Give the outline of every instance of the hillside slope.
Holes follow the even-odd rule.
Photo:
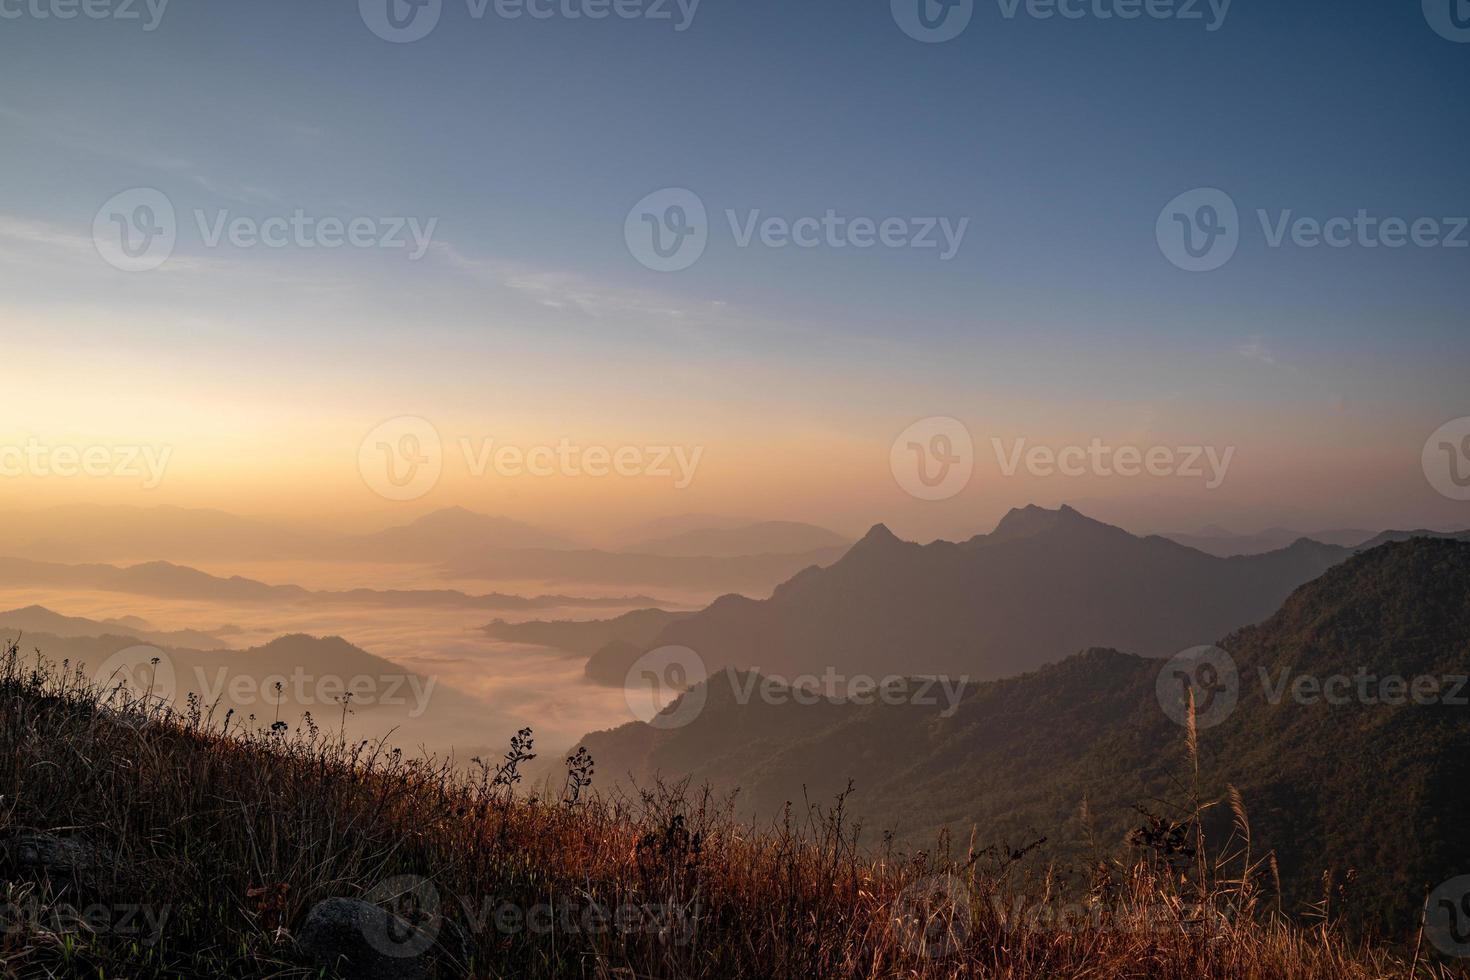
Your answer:
[[[1470,695],[1470,573],[1470,543],[1417,538],[1367,551],[1297,590],[1274,615],[1219,642],[1238,670],[1235,709],[1198,734],[1205,795],[1219,800],[1230,783],[1244,793],[1259,849],[1275,848],[1289,896],[1299,903],[1317,898],[1322,871],[1356,872],[1373,914],[1402,922],[1416,914],[1424,883],[1470,871],[1470,841],[1453,829],[1470,796],[1470,706],[1442,702]],[[748,813],[772,817],[789,800],[827,796],[854,779],[859,790],[855,805],[873,831],[896,830],[905,839],[921,839],[944,824],[991,844],[1047,837],[1054,853],[1080,859],[1085,851],[1080,806],[1086,797],[1098,837],[1113,846],[1141,819],[1132,807],[1141,802],[1157,812],[1186,795],[1185,729],[1166,712],[1157,682],[1165,661],[1094,648],[1033,674],[972,686],[951,712],[945,703],[886,705],[768,703],[758,695],[742,704],[743,683],[722,672],[710,679],[705,709],[687,726],[663,731],[639,722],[583,740],[605,773],[647,778],[685,776],[740,790]],[[1355,693],[1344,703],[1305,703],[1290,692],[1301,674],[1323,682],[1335,676],[1438,678],[1438,704],[1394,703],[1372,682],[1369,701]]]

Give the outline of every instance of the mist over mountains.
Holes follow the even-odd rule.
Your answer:
[[[383,589],[314,590],[291,584],[271,585],[240,576],[220,577],[189,567],[159,560],[131,566],[96,564],[69,565],[13,558],[0,558],[0,586],[99,590],[163,598],[255,603],[328,603],[391,607],[442,607],[491,610],[538,609],[564,606],[621,607],[652,604],[659,601],[645,595],[602,597],[551,595],[528,596],[499,593],[475,595],[452,589]]]
[[[748,521],[695,515],[640,526],[617,549],[598,548],[517,520],[450,506],[379,531],[352,534],[302,529],[218,511],[162,506],[153,508],[70,506],[0,516],[0,521],[21,529],[0,554],[54,564],[305,561],[417,564],[435,568],[445,577],[486,581],[564,583],[613,588],[681,587],[709,592],[736,591],[764,592],[805,566],[833,561],[850,542],[836,533],[808,524],[790,521]]]

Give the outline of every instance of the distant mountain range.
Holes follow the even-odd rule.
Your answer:
[[[731,527],[699,528],[630,544],[622,550],[630,553],[672,557],[712,557],[717,558],[762,555],[780,555],[801,554],[842,547],[851,544],[849,540],[827,529],[798,522],[769,521]]]
[[[646,595],[606,597],[582,597],[562,595],[521,596],[498,593],[474,595],[455,590],[381,590],[361,588],[348,590],[310,590],[294,584],[272,585],[239,576],[223,578],[190,567],[159,561],[127,566],[100,564],[69,565],[16,558],[0,558],[0,587],[82,589],[115,592],[164,598],[257,603],[326,603],[399,608],[453,608],[489,610],[531,610],[573,606],[605,608],[658,605],[660,601]]]
[[[1286,548],[1260,555],[1218,558],[1158,536],[1142,538],[1088,518],[1068,507],[1049,511],[1035,506],[1011,511],[992,532],[961,543],[937,542],[923,546],[898,540],[882,524],[825,568],[813,562],[763,600],[728,594],[698,613],[658,616],[655,611],[633,613],[610,621],[491,623],[485,631],[496,638],[549,645],[577,655],[593,651],[585,674],[601,683],[620,685],[630,664],[651,648],[669,645],[693,647],[711,667],[752,667],[786,676],[820,672],[827,667],[878,674],[899,670],[960,674],[979,680],[1010,675],[1057,660],[1096,641],[1153,656],[1167,655],[1268,615],[1296,587],[1354,554],[1354,548],[1299,539]],[[1411,537],[1470,536],[1470,532],[1392,531],[1373,536],[1362,548]]]
[[[492,705],[358,647],[342,638],[291,634],[245,649],[196,648],[164,640],[189,634],[152,633],[113,623],[62,615],[40,606],[0,614],[0,642],[19,638],[28,657],[35,650],[53,663],[65,662],[104,689],[138,678],[129,672],[155,657],[166,664],[154,693],[172,694],[176,707],[186,710],[188,694],[196,695],[218,725],[232,709],[235,726],[264,727],[278,719],[293,727],[304,723],[307,715],[324,730],[335,732],[346,717],[352,734],[373,739],[393,733],[402,745],[423,747],[436,753],[454,748],[472,753],[490,748],[478,739],[499,741],[504,731],[514,731],[525,719],[503,715]],[[34,627],[49,621],[66,632],[42,632]]]
[[[112,635],[127,635],[149,644],[213,649],[227,646],[222,636],[234,629],[227,627],[215,632],[195,630],[161,631],[154,630],[143,620],[131,616],[120,619],[95,620],[59,614],[38,604],[0,613],[0,624],[8,629],[25,633],[40,633],[63,637],[78,637]]]
[[[68,563],[128,560],[253,561],[295,559],[391,562],[438,562],[482,548],[570,548],[576,545],[557,535],[511,519],[478,514],[456,506],[436,511],[401,526],[364,534],[347,534],[295,528],[215,510],[162,506],[151,508],[115,506],[73,505],[30,512],[0,515],[0,525],[25,529],[5,550],[11,555]]]
[[[1306,533],[1280,527],[1271,528],[1252,534],[1234,534],[1222,528],[1211,526],[1194,533],[1169,533],[1162,536],[1217,557],[1258,554],[1285,548],[1304,538],[1327,544],[1349,547],[1361,545],[1374,537],[1376,532],[1364,530],[1344,529]]]
[[[1350,556],[1350,549],[1306,541],[1263,555],[1221,559],[1159,537],[1140,538],[1069,509],[1026,508],[1011,511],[992,532],[958,543],[939,541],[925,546],[901,541],[880,524],[829,567],[806,569],[778,587],[768,600],[725,595],[697,614],[671,623],[656,637],[656,645],[684,645],[698,652],[710,667],[756,668],[783,676],[821,672],[830,665],[850,673],[886,674],[895,671],[955,674],[984,680],[1021,673],[1089,646],[1104,645],[1161,657],[1210,640],[1239,625],[1263,620],[1296,587]],[[588,673],[616,676],[604,663],[592,663]]]
[[[589,657],[612,642],[625,643],[644,651],[670,623],[692,614],[652,608],[635,610],[611,619],[578,621],[573,620],[508,622],[500,618],[482,628],[492,639],[533,644],[557,649],[569,654]],[[620,676],[615,683],[623,683]]]
[[[452,507],[434,511],[405,524],[370,533],[348,534],[293,528],[219,511],[162,506],[152,508],[80,505],[0,515],[0,527],[13,528],[3,552],[22,559],[68,564],[152,561],[244,562],[294,560],[418,563],[443,566],[448,572],[488,581],[537,581],[619,587],[677,586],[709,592],[736,591],[765,592],[805,566],[833,561],[850,541],[830,531],[798,522],[742,520],[703,515],[665,519],[638,528],[616,550],[594,549],[555,533],[515,520]]]
[[[436,562],[455,556],[487,548],[510,549],[529,548],[552,549],[569,549],[577,546],[568,539],[513,519],[476,513],[460,507],[451,507],[432,512],[406,525],[388,528],[378,532],[344,538],[337,542],[337,554],[342,557],[356,556],[362,560]]]
[[[1338,914],[1411,924],[1430,885],[1470,871],[1470,840],[1457,827],[1470,799],[1470,709],[1452,699],[1470,694],[1470,543],[1422,539],[1367,549],[1293,592],[1274,616],[1218,640],[1237,668],[1236,705],[1199,732],[1201,777],[1210,839],[1218,847],[1229,835],[1228,785],[1239,787],[1252,829],[1254,854],[1276,850],[1288,907],[1298,910],[1322,895],[1324,870],[1336,885],[1353,885]],[[1015,847],[1045,837],[1042,859],[1092,863],[1089,833],[1109,849],[1123,848],[1125,832],[1145,822],[1134,806],[1177,820],[1191,781],[1184,727],[1164,710],[1174,680],[1159,675],[1166,662],[1107,649],[1092,649],[1022,676],[968,686],[955,704],[778,703],[757,696],[742,703],[743,675],[718,673],[706,684],[706,704],[687,726],[664,730],[639,722],[583,739],[607,780],[693,777],[723,790],[737,787],[746,812],[778,818],[786,801],[829,799],[853,778],[859,792],[849,804],[873,836],[889,828],[912,846],[927,846],[941,825],[983,845]],[[1417,704],[1382,684],[1338,704],[1289,694],[1297,679],[1366,676],[1434,679],[1434,703]],[[1008,521],[1002,537],[1024,542],[1064,524],[1081,537],[1115,537],[1102,529],[1077,527],[1076,515],[1021,514],[1027,534]],[[873,544],[913,563],[914,553],[878,540]],[[1113,564],[1117,576],[1133,576],[1133,566]],[[1029,562],[1025,549],[1006,553]]]
[[[726,557],[692,557],[651,555],[598,550],[554,551],[534,549],[489,551],[444,563],[441,571],[449,577],[489,581],[533,581],[626,588],[676,588],[696,590],[708,593],[732,591],[766,594],[773,586],[805,568],[829,563],[841,557],[845,548],[836,547],[798,554],[767,554]]]

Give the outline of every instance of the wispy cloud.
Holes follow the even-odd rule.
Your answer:
[[[77,252],[93,250],[94,244],[90,237],[76,234],[51,224],[0,214],[0,239],[24,245],[61,249]]]
[[[31,130],[43,138],[63,147],[144,168],[174,173],[183,173],[195,168],[193,164],[185,157],[171,155],[152,148],[142,149],[131,147],[74,121],[49,115],[43,119],[37,119],[12,107],[0,104],[0,118]]]
[[[1239,356],[1272,366],[1280,366],[1280,363],[1276,357],[1268,348],[1261,337],[1257,335],[1236,347],[1236,352]]]
[[[127,164],[134,167],[187,177],[213,194],[241,201],[273,203],[281,199],[274,191],[247,184],[233,184],[199,172],[197,165],[187,157],[171,155],[151,149],[139,150],[78,122],[48,115],[45,119],[37,119],[10,106],[0,104],[0,119],[31,130],[34,135],[64,148]],[[318,139],[322,132],[319,128],[302,124],[280,123],[279,128],[302,139]]]
[[[593,318],[632,316],[658,319],[669,322],[695,322],[723,308],[725,303],[716,301],[693,305],[682,303],[652,291],[631,289],[597,283],[575,274],[531,269],[499,260],[468,257],[453,245],[435,241],[432,252],[451,267],[479,281],[527,295],[542,306],[558,310],[573,309]]]

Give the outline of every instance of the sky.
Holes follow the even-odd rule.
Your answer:
[[[879,520],[914,538],[976,533],[1013,505],[1069,503],[1139,530],[1470,526],[1470,505],[1432,461],[1470,437],[1470,323],[1470,183],[1463,174],[1470,143],[1470,10],[1440,2],[1013,0],[861,0],[491,0],[218,3],[0,0],[0,339],[8,397],[0,422],[0,508],[83,501],[203,506],[321,521],[380,520],[453,504],[579,529],[687,512],[808,520],[853,532]],[[1095,445],[1169,450],[1171,462],[1133,476],[1091,461],[1073,476],[1024,454]],[[938,468],[962,432],[963,479],[916,486],[903,461],[914,445]],[[566,446],[549,475],[522,472],[492,451]],[[111,453],[92,475],[58,475],[58,446]],[[580,454],[589,446],[629,450],[623,476]],[[1230,461],[1224,472],[1181,473],[1194,448]],[[1359,217],[1336,225],[1340,247],[1317,243],[1310,224]],[[1391,220],[1420,230],[1398,248],[1384,245]],[[167,457],[155,480],[126,458]],[[381,479],[378,456],[413,477]]]

